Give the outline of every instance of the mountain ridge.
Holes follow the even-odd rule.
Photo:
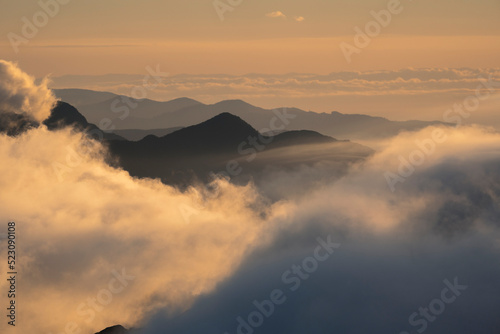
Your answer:
[[[420,121],[416,120],[398,121],[393,121],[383,117],[360,114],[343,114],[337,111],[332,111],[328,113],[319,113],[293,108],[264,109],[238,99],[220,101],[213,104],[206,104],[187,98],[189,102],[185,105],[169,104],[173,100],[164,102],[149,100],[133,102],[134,108],[130,107],[126,109],[126,103],[118,104],[128,112],[121,113],[113,112],[109,99],[106,103],[87,104],[79,108],[81,113],[85,115],[89,121],[99,124],[100,119],[107,118],[111,119],[116,129],[139,129],[143,130],[165,128],[184,127],[200,123],[223,112],[229,112],[242,118],[256,129],[267,128],[271,119],[273,110],[284,110],[296,116],[289,124],[288,130],[297,130],[308,129],[340,139],[360,140],[385,138],[396,135],[403,131],[413,131],[432,125],[449,125],[449,124],[437,121]],[[76,102],[77,90],[72,90],[73,98]],[[61,90],[55,90],[56,95],[61,96]],[[89,95],[89,91],[82,90],[82,94]]]
[[[280,166],[284,168],[297,167],[302,164],[309,164],[326,159],[345,162],[348,155],[353,162],[372,154],[373,150],[359,144],[338,140],[311,130],[286,131],[274,136],[267,136],[260,133],[244,120],[237,116],[229,113],[221,113],[201,123],[187,127],[161,137],[150,135],[137,142],[110,140],[108,144],[110,152],[118,158],[117,166],[127,170],[132,176],[160,178],[167,184],[186,186],[195,181],[207,182],[211,173],[232,169],[229,164],[240,167],[249,166],[243,173],[239,172],[233,175],[247,181],[269,166]],[[295,148],[316,145],[337,145],[333,149],[323,148],[328,153],[325,157],[322,152],[310,153],[307,157],[287,148]],[[277,157],[286,156],[288,160]],[[343,155],[342,152],[351,152]]]

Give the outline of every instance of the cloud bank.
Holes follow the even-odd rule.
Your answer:
[[[200,297],[190,310],[177,316],[167,316],[160,312],[147,326],[146,333],[313,333],[322,333],[333,330],[340,333],[443,333],[494,332],[499,324],[494,310],[500,305],[495,297],[500,291],[497,281],[500,276],[498,255],[500,251],[499,197],[500,193],[500,135],[475,127],[459,129],[443,129],[448,137],[435,151],[395,193],[390,191],[383,176],[384,171],[398,168],[399,156],[406,155],[415,149],[415,141],[427,138],[434,129],[430,128],[417,133],[407,133],[390,140],[378,154],[338,182],[317,187],[301,199],[287,203],[285,214],[274,221],[271,242],[255,248],[232,277],[221,284],[210,294]],[[323,262],[310,260],[318,244],[317,237],[340,244],[333,254]],[[274,292],[280,303],[269,304]],[[460,287],[451,295],[450,285]]]
[[[207,97],[211,94],[215,95],[214,99],[219,100],[221,95],[228,96],[238,96],[244,99],[248,96],[274,95],[311,95],[315,97],[353,95],[361,96],[380,95],[415,95],[435,93],[473,93],[479,78],[492,78],[493,82],[500,84],[500,69],[445,69],[416,69],[410,68],[396,71],[334,72],[326,75],[306,74],[267,75],[261,74],[250,74],[238,76],[224,75],[179,75],[173,76],[161,83],[158,87],[157,94],[167,90],[177,97],[181,94],[194,98],[201,96]],[[66,76],[53,78],[53,88],[89,88],[123,94],[127,95],[128,89],[142,85],[143,75],[108,75],[104,76]]]

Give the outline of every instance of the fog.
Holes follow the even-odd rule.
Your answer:
[[[426,331],[430,333],[492,333],[499,325],[495,312],[499,304],[496,297],[500,291],[499,278],[499,186],[500,138],[497,133],[475,127],[465,128],[431,128],[415,133],[405,133],[385,143],[385,148],[363,164],[353,167],[350,174],[335,183],[322,186],[298,200],[286,202],[284,215],[273,222],[272,240],[264,246],[258,246],[247,256],[233,276],[218,286],[213,292],[202,297],[185,313],[170,317],[161,312],[152,319],[145,333],[321,333],[334,331],[340,333],[420,333]],[[400,156],[408,158],[421,142],[428,140],[436,129],[444,134],[423,163],[392,192],[383,175],[387,172],[397,172]],[[340,245],[329,258],[315,267],[308,262],[318,244],[317,238],[328,239]],[[442,290],[448,286],[445,281],[462,287],[454,301],[439,308]],[[258,309],[253,302],[262,305],[276,289],[282,291],[286,299],[282,304],[263,307],[270,315]],[[301,284],[297,287],[285,273],[295,265],[303,265],[302,274],[294,274]],[[304,185],[294,184],[297,189]]]

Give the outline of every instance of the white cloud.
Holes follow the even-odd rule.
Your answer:
[[[499,222],[500,172],[497,167],[500,161],[500,135],[477,127],[458,128],[428,128],[418,132],[406,133],[392,139],[371,159],[352,169],[351,173],[338,181],[318,184],[312,192],[304,191],[301,199],[286,202],[285,214],[273,222],[272,242],[248,256],[239,271],[207,298],[202,298],[189,310],[180,317],[157,316],[145,333],[203,333],[205,328],[215,328],[214,332],[236,333],[237,317],[246,318],[254,309],[251,301],[265,299],[272,289],[281,288],[290,299],[275,308],[280,311],[265,319],[265,324],[258,330],[262,333],[301,333],[311,322],[325,328],[340,328],[342,332],[398,333],[415,325],[407,320],[410,314],[436,296],[444,279],[459,278],[463,283],[470,282],[485,292],[468,291],[461,302],[449,307],[446,311],[468,314],[477,305],[484,306],[464,321],[491,328],[498,326],[491,316],[498,307],[498,303],[485,303],[500,290],[495,280],[500,273],[497,265],[493,275],[487,275],[500,251],[500,226]],[[300,286],[300,292],[290,292],[279,280],[292,264],[300,264],[310,254],[317,236],[328,236],[342,246],[332,254],[332,261],[319,264],[320,270],[311,272]],[[383,175],[386,170],[398,170],[399,156],[408,156],[417,146],[416,142],[425,142],[436,129],[442,130],[448,139],[432,148],[427,142],[428,157],[395,193],[390,191]],[[444,321],[437,332],[461,333],[460,318]],[[287,182],[299,190],[303,182]],[[380,317],[380,305],[389,316]],[[272,186],[280,188],[280,180],[276,179]],[[363,314],[362,321],[351,314]],[[322,333],[319,329],[311,333]]]
[[[127,172],[109,167],[105,161],[105,151],[99,143],[89,140],[85,135],[67,130],[52,132],[42,126],[14,138],[0,133],[0,222],[16,221],[22,246],[22,258],[17,269],[23,275],[22,308],[25,319],[15,326],[23,333],[61,333],[68,323],[76,323],[81,333],[94,333],[119,320],[126,325],[136,324],[150,311],[163,306],[176,310],[185,309],[196,296],[210,291],[236,268],[249,247],[262,239],[260,233],[266,225],[260,215],[255,211],[257,195],[253,187],[236,187],[224,181],[217,182],[220,192],[213,198],[205,198],[202,189],[191,188],[183,193],[156,180],[140,180],[130,177]],[[49,91],[42,87],[33,86],[28,76],[12,64],[2,62],[0,76],[1,94],[0,106],[15,112],[20,110],[43,119],[54,100]],[[122,292],[115,294],[111,304],[98,306],[99,310],[91,320],[79,307],[108,286],[114,269],[120,272],[122,268],[136,279]],[[7,291],[7,280],[1,280],[0,291]],[[1,261],[0,270],[7,273],[6,262]],[[83,310],[90,311],[92,307],[84,305]],[[194,211],[200,212],[186,219]]]
[[[47,118],[50,114],[52,108],[56,102],[55,97],[47,87],[48,82],[45,78],[38,86],[34,82],[34,78],[21,71],[14,63],[0,60],[0,95],[0,113],[4,112],[20,114],[23,114],[40,122]]]
[[[273,12],[267,13],[266,16],[272,18],[286,18],[286,15],[280,11],[275,11]]]

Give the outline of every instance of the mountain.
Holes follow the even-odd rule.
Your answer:
[[[96,125],[89,123],[85,117],[75,108],[69,104],[64,102],[58,101],[51,111],[51,115],[42,123],[50,130],[53,131],[67,127],[72,127],[80,131],[84,131],[95,138],[107,140],[125,140],[124,138],[118,135],[101,131]],[[10,136],[16,136],[32,128],[40,127],[40,124],[36,121],[23,114],[18,114],[7,112],[0,112],[0,133],[5,133]]]
[[[200,102],[185,97],[175,99],[170,101],[162,102],[146,99],[138,101],[126,96],[105,92],[99,92],[90,90],[76,89],[55,89],[54,92],[58,98],[75,106],[91,122],[98,124],[104,118],[109,118],[115,120],[120,129],[126,129],[120,125],[121,118],[126,112],[129,117],[134,117],[147,119],[186,108],[201,105]],[[133,126],[128,128],[134,128]]]
[[[259,132],[240,118],[229,113],[222,113],[212,118],[196,125],[181,129],[170,134],[160,138],[151,135],[146,137],[139,142],[140,146],[157,146],[162,150],[171,149],[178,152],[194,154],[203,153],[215,153],[226,150],[234,149],[234,144],[244,142],[250,137],[255,137],[259,136]]]
[[[58,89],[53,91],[58,98],[76,107],[81,108],[82,106],[95,104],[98,103],[115,98],[117,95],[113,93],[81,89]]]
[[[50,130],[53,131],[70,126],[82,131],[91,131],[98,128],[95,125],[88,123],[85,117],[81,114],[72,106],[64,102],[58,101],[51,111],[51,115],[42,123]],[[0,132],[4,132],[11,136],[17,135],[29,129],[38,127],[40,124],[26,115],[22,114],[6,113],[0,113]],[[120,139],[120,137],[111,134],[107,136],[107,139]]]
[[[134,159],[139,159],[154,155],[156,159],[160,156],[168,156],[172,158],[178,156],[192,156],[196,155],[209,156],[220,154],[238,154],[238,146],[242,143],[246,143],[252,140],[257,140],[260,136],[262,143],[273,139],[273,143],[267,144],[268,148],[276,146],[285,146],[328,141],[332,142],[337,140],[310,131],[306,132],[295,131],[282,133],[273,138],[264,136],[239,117],[228,113],[222,113],[199,124],[183,128],[170,134],[160,137],[149,135],[137,142],[123,141],[110,141],[110,150],[122,157],[129,155],[134,155]],[[308,139],[302,143],[301,138]]]
[[[103,99],[103,93],[84,90],[73,89],[69,90],[54,90],[57,96],[69,102],[79,102],[75,105],[90,121],[99,125],[100,121],[105,118],[111,119],[116,129],[154,129],[180,127],[184,127],[196,124],[222,113],[227,112],[245,119],[250,125],[259,130],[269,128],[269,124],[275,112],[286,113],[295,117],[286,125],[286,130],[298,130],[307,129],[338,138],[356,140],[392,137],[402,131],[413,131],[432,125],[442,125],[442,122],[411,121],[392,121],[385,118],[358,114],[343,114],[335,111],[328,113],[319,113],[293,108],[281,108],[274,110],[265,109],[257,107],[240,100],[230,100],[208,105],[186,98],[178,99],[166,102],[160,102],[149,100],[136,101],[132,99],[116,95],[108,99]],[[78,97],[80,92],[85,99]],[[120,102],[122,97],[125,102]]]
[[[161,178],[164,183],[180,186],[186,186],[196,181],[207,182],[212,174],[222,173],[230,176],[235,183],[245,183],[251,180],[257,181],[264,170],[269,169],[289,170],[300,166],[313,165],[319,162],[330,162],[343,169],[350,163],[364,159],[374,152],[367,147],[347,141],[340,141],[313,131],[295,131],[283,132],[275,136],[264,136],[241,118],[229,113],[222,113],[202,123],[184,128],[162,137],[150,135],[137,142],[109,140],[109,150],[115,158],[114,163],[134,176]]]
[[[245,184],[251,181],[259,185],[271,184],[272,180],[266,179],[273,173],[289,174],[291,178],[304,177],[311,183],[325,181],[324,177],[336,179],[346,173],[350,164],[363,160],[374,152],[370,148],[348,141],[335,139],[310,130],[285,131],[275,135],[262,134],[241,118],[226,112],[215,116],[199,124],[183,128],[163,136],[148,135],[139,141],[129,141],[115,134],[103,132],[95,125],[91,123],[70,104],[63,102],[58,102],[51,112],[51,116],[43,123],[52,131],[71,126],[96,138],[102,136],[103,142],[109,149],[108,164],[123,169],[135,177],[160,179],[163,183],[184,188],[199,182],[205,183],[211,181],[214,175],[223,175],[230,178],[234,184]],[[21,115],[2,113],[0,119],[0,130],[13,136],[39,124]],[[271,199],[280,197],[272,187],[263,192]]]
[[[19,114],[8,112],[4,112],[0,111],[0,133],[4,133],[10,136],[16,136],[32,128],[40,126],[39,123],[23,114]]]
[[[152,129],[148,130],[140,129],[130,129],[118,130],[114,130],[111,132],[131,141],[136,141],[140,140],[149,135],[153,135],[159,137],[161,137],[174,132],[183,128],[184,127],[173,127],[175,128],[159,129]]]
[[[136,329],[127,329],[120,325],[116,325],[107,328],[95,334],[140,334],[140,331]]]
[[[330,137],[321,134],[314,131],[306,130],[295,130],[283,132],[274,136],[273,147],[284,147],[294,145],[314,144],[323,143],[330,143],[336,141],[336,140]]]
[[[130,332],[122,326],[121,325],[117,325],[115,326],[109,327],[95,334],[126,334]]]
[[[75,108],[69,104],[64,102],[58,101],[55,107],[52,109],[51,114],[43,123],[46,125],[49,130],[54,130],[70,126],[74,127],[81,130],[86,129],[89,125],[87,119]]]
[[[102,132],[96,125],[89,122],[76,108],[65,102],[58,102],[51,112],[50,117],[43,122],[48,129],[53,131],[67,127],[71,127],[86,132],[94,138],[102,136],[103,142],[109,149],[108,163],[128,171],[133,177],[158,178],[167,184],[183,187],[191,185],[195,182],[209,182],[215,173],[231,177],[231,181],[238,184],[244,184],[250,181],[261,182],[264,178],[264,171],[275,170],[282,172],[294,172],[303,167],[318,164],[329,170],[324,174],[330,177],[337,177],[347,169],[348,164],[362,160],[374,152],[370,148],[347,141],[341,141],[310,130],[285,131],[275,135],[262,134],[241,118],[226,112],[215,116],[198,124],[179,129],[163,136],[148,135],[139,141],[129,141],[115,134]],[[3,113],[0,119],[0,129],[13,136],[39,124],[21,115]],[[321,173],[307,178],[323,177]]]
[[[51,114],[43,123],[50,130],[55,130],[70,126],[71,126],[81,131],[85,131],[92,135],[98,134],[99,138],[102,134],[103,139],[108,140],[125,140],[124,138],[115,134],[103,132],[95,125],[87,121],[87,120],[76,108],[69,104],[64,102],[58,101],[55,107],[52,109]]]

